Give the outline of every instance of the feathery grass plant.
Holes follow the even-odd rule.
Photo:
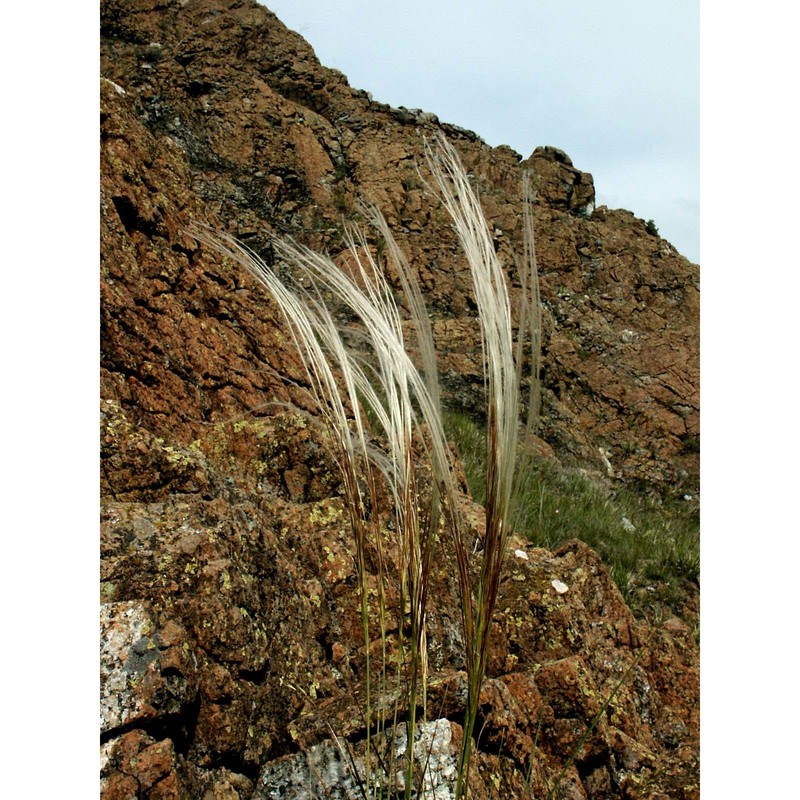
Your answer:
[[[379,553],[378,598],[383,655],[378,692],[378,731],[387,729],[381,695],[386,694],[386,558],[379,515],[366,512],[378,507],[378,482],[382,475],[393,495],[399,580],[398,628],[404,676],[408,756],[404,785],[405,798],[412,797],[413,746],[418,702],[425,713],[427,670],[426,616],[431,559],[442,519],[456,558],[468,686],[463,739],[456,786],[457,800],[465,796],[481,686],[486,670],[492,619],[511,522],[511,498],[518,441],[521,369],[525,339],[530,339],[533,374],[528,425],[532,429],[538,409],[539,306],[529,182],[523,183],[525,245],[518,340],[513,340],[511,307],[506,279],[478,200],[454,148],[439,134],[434,145],[425,144],[433,188],[449,213],[472,274],[482,345],[486,391],[485,488],[486,528],[481,548],[475,548],[459,516],[452,457],[444,430],[431,325],[416,278],[378,209],[363,205],[360,211],[383,240],[383,250],[400,279],[414,325],[422,370],[410,360],[404,339],[402,319],[390,285],[360,229],[347,226],[345,237],[353,267],[350,276],[326,257],[287,238],[272,241],[277,258],[292,266],[298,278],[290,285],[245,246],[229,236],[195,227],[196,237],[237,261],[265,286],[279,306],[305,368],[310,393],[333,436],[354,543],[366,661],[366,727],[372,726],[374,689],[371,676],[370,585],[366,550],[371,542]],[[369,356],[348,346],[330,308],[332,303],[342,304],[360,320]],[[373,760],[368,737],[364,786],[366,797],[381,795],[386,768],[376,770],[378,786],[372,783]],[[376,421],[386,447],[381,451],[372,446],[367,419]],[[433,480],[427,493],[419,481],[420,456]],[[406,607],[410,608],[410,633],[406,642],[403,623]]]
[[[468,783],[472,737],[477,717],[481,686],[486,670],[492,618],[498,593],[503,560],[510,532],[511,493],[513,488],[518,441],[521,369],[525,328],[531,328],[531,345],[536,352],[532,362],[538,366],[539,334],[538,282],[530,205],[530,187],[526,177],[523,187],[525,258],[522,268],[519,335],[515,348],[513,339],[511,307],[506,279],[478,200],[454,149],[442,139],[437,150],[427,149],[428,162],[441,198],[453,221],[455,230],[470,267],[477,306],[482,346],[486,397],[485,484],[485,531],[476,581],[472,579],[465,539],[459,530],[453,537],[459,567],[459,582],[468,684],[463,740],[455,797],[461,798]],[[537,413],[537,404],[532,400],[529,405],[531,415]],[[538,383],[538,373],[531,376],[531,385]],[[533,428],[534,420],[531,416],[528,427]]]

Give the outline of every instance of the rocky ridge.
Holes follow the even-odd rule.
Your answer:
[[[266,247],[265,232],[287,233],[334,255],[342,250],[341,222],[359,196],[378,204],[420,274],[441,346],[443,371],[452,400],[468,409],[478,409],[475,327],[467,273],[445,214],[426,192],[416,168],[422,162],[422,137],[440,129],[452,137],[475,180],[500,253],[512,269],[519,246],[520,169],[532,168],[539,200],[535,213],[544,310],[544,437],[560,457],[662,492],[697,494],[699,270],[629,212],[594,208],[593,180],[556,148],[539,147],[524,161],[508,147],[489,148],[474,134],[438,122],[434,115],[383,106],[347,84],[343,75],[320,66],[309,46],[258,4],[203,2],[153,4],[148,1],[102,4],[103,37],[101,66],[105,89],[104,104],[117,120],[104,126],[103,201],[114,210],[104,227],[126,228],[128,253],[139,237],[158,250],[163,288],[202,261],[210,277],[199,275],[192,292],[217,296],[213,302],[232,304],[229,287],[249,284],[181,233],[189,219],[199,219],[231,231],[258,250]],[[134,391],[150,406],[150,388],[187,381],[151,347],[147,353],[148,376],[129,374],[122,353],[104,350],[104,377],[126,376],[127,388],[118,390],[124,403]],[[206,414],[217,418],[254,408],[246,387],[231,387],[224,400],[213,380]],[[214,316],[223,330],[242,318],[235,307]],[[168,151],[183,172],[160,176]],[[104,296],[104,320],[126,307]],[[207,348],[211,332],[185,339]],[[123,123],[128,115],[143,129]]]
[[[697,269],[629,212],[594,208],[593,180],[555,148],[539,147],[525,160],[508,148],[489,148],[473,133],[442,123],[433,114],[381,105],[318,62],[310,47],[265,8],[247,0],[101,2],[101,406],[102,796],[244,798],[264,796],[263,772],[327,740],[330,727],[357,743],[365,735],[357,698],[364,657],[352,586],[354,570],[336,473],[302,390],[303,372],[265,292],[185,233],[192,220],[227,230],[268,255],[268,233],[287,234],[338,256],[342,217],[352,217],[359,196],[378,203],[420,276],[432,313],[448,398],[467,411],[480,409],[480,370],[468,276],[449,225],[421,181],[422,136],[440,129],[451,138],[477,183],[498,250],[510,266],[519,243],[520,169],[532,167],[538,195],[535,214],[545,319],[543,440],[559,459],[661,495],[696,495],[698,454]],[[515,542],[501,593],[474,788],[475,796],[523,796],[524,775],[538,798],[569,759],[598,706],[627,674],[603,718],[567,770],[562,797],[696,798],[698,655],[690,616],[650,624],[633,618],[594,552],[575,541],[552,553]],[[445,552],[435,584],[440,603],[431,620],[433,691],[457,738],[459,664],[456,602]],[[556,578],[570,589],[561,595],[551,585]]]

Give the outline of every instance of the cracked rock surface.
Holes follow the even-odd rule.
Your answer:
[[[358,197],[377,202],[416,270],[430,307],[447,401],[468,411],[482,407],[480,349],[468,272],[445,213],[427,193],[417,168],[423,166],[423,137],[441,129],[455,144],[475,181],[514,292],[520,238],[520,171],[533,168],[537,195],[535,214],[544,317],[542,448],[565,463],[660,496],[697,494],[699,452],[698,269],[630,212],[595,207],[593,180],[555,147],[534,147],[528,159],[423,112],[377,104],[338,73],[320,65],[309,45],[253,0],[102,0],[101,5],[101,794],[104,799],[165,798],[224,800],[266,797],[267,776],[294,759],[330,745],[332,731],[358,749],[365,736],[362,690],[365,664],[349,526],[327,435],[314,420],[300,363],[275,306],[257,284],[185,233],[192,221],[228,231],[269,257],[269,234],[286,234],[340,258],[342,217],[352,218]],[[471,785],[474,798],[543,796],[562,771],[561,797],[693,800],[698,797],[699,663],[694,600],[681,616],[648,623],[634,618],[596,553],[575,540],[552,552],[513,541],[500,594]],[[465,682],[453,555],[443,546],[431,579],[429,706],[458,743]],[[481,511],[464,496],[464,516],[478,521]]]

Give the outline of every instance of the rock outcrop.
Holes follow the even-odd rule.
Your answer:
[[[528,160],[425,113],[380,105],[319,63],[308,45],[253,0],[105,0],[101,4],[101,408],[102,794],[104,798],[267,798],[265,773],[329,740],[331,730],[357,747],[366,733],[358,694],[364,667],[350,541],[336,469],[303,388],[304,373],[273,304],[259,286],[185,233],[193,221],[229,231],[269,258],[269,234],[285,234],[339,256],[343,216],[353,218],[358,197],[378,203],[419,275],[431,311],[448,402],[477,413],[481,408],[480,348],[468,273],[444,212],[428,194],[421,177],[423,137],[441,129],[453,141],[474,180],[515,289],[522,168],[531,167],[538,194],[535,216],[544,309],[543,438],[559,459],[662,496],[698,493],[698,270],[630,213],[595,207],[593,181],[556,148],[536,148]],[[697,798],[698,658],[692,611],[657,624],[634,619],[595,553],[576,541],[552,553],[518,542],[512,546],[500,597],[473,784],[476,797],[542,796],[563,769],[562,798]],[[433,579],[437,608],[431,616],[431,703],[457,736],[463,676],[452,562],[445,548]]]
[[[515,278],[514,255],[518,251],[521,168],[532,168],[539,199],[535,213],[544,310],[544,437],[562,459],[608,472],[599,449],[603,449],[614,476],[664,493],[697,494],[699,432],[698,371],[698,270],[629,212],[595,208],[592,177],[574,167],[566,154],[552,147],[539,147],[524,161],[508,147],[489,148],[474,134],[438,122],[435,116],[382,106],[348,85],[343,75],[320,66],[308,45],[261,6],[248,2],[138,3],[102,3],[103,203],[104,270],[127,272],[103,298],[106,343],[102,375],[120,401],[159,416],[164,395],[190,402],[192,418],[219,418],[253,410],[267,394],[282,391],[284,373],[249,377],[241,362],[226,370],[213,355],[216,337],[226,337],[238,360],[263,356],[264,335],[245,332],[266,302],[260,294],[240,304],[251,284],[182,233],[193,218],[222,227],[257,249],[266,248],[266,232],[287,233],[335,255],[341,250],[341,222],[359,196],[378,204],[419,273],[433,315],[450,400],[470,410],[480,409],[476,331],[467,271],[445,214],[426,191],[416,167],[422,164],[422,137],[439,129],[450,135],[475,179],[500,252]],[[131,347],[113,334],[123,314],[144,338],[134,368],[121,350]],[[186,327],[173,344],[167,322]],[[198,368],[198,359],[212,359],[217,369]],[[166,342],[174,353],[171,361],[161,350]]]
[[[101,532],[103,797],[266,797],[270,779],[299,770],[317,745],[332,751],[331,731],[357,748],[366,733],[363,711],[364,659],[350,530],[341,498],[326,490],[307,490],[303,498],[277,479],[285,466],[307,475],[324,473],[312,443],[321,441],[295,413],[264,422],[214,424],[204,445],[174,446],[129,422],[117,403],[105,401],[102,414],[104,452],[131,471],[115,470],[117,499],[105,498]],[[522,797],[525,781],[542,797],[567,763],[571,797],[697,797],[698,655],[694,630],[677,616],[657,627],[634,618],[595,552],[576,540],[551,553],[515,540],[509,551],[497,612],[489,672],[482,698],[479,747],[473,781],[474,797]],[[445,546],[439,556],[429,592],[437,600],[428,620],[431,678],[428,703],[451,725],[457,740],[465,680],[453,556]],[[141,490],[138,475],[147,469],[159,483]],[[465,505],[476,520],[480,510]]]

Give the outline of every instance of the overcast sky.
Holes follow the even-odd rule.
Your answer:
[[[538,145],[552,145],[567,152],[578,169],[594,174],[598,205],[629,209],[641,218],[654,220],[661,233],[692,261],[699,261],[699,0],[437,0],[407,0],[403,3],[374,0],[266,0],[265,5],[309,42],[324,65],[344,71],[353,87],[370,91],[376,101],[434,112],[442,120],[473,130],[492,146],[507,144],[526,158]]]

